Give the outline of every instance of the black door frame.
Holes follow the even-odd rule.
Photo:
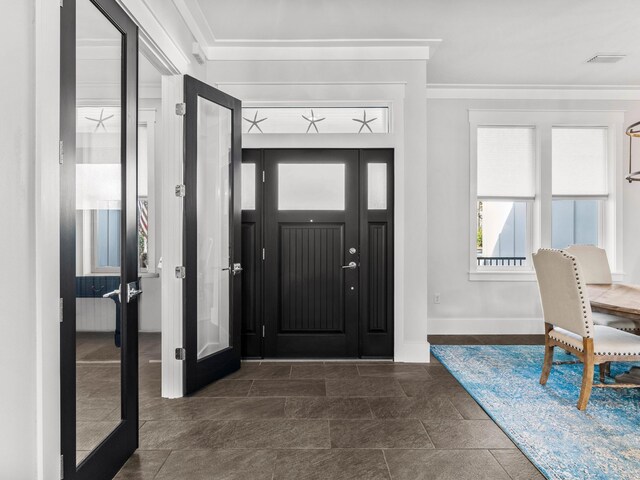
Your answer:
[[[123,420],[76,468],[76,284],[76,201],[75,197],[76,101],[76,0],[66,0],[61,10],[60,71],[60,137],[64,147],[64,159],[60,172],[60,272],[61,300],[64,306],[62,322],[60,326],[61,422],[61,447],[63,458],[63,475],[65,479],[92,480],[111,479],[136,449],[138,445],[138,301],[122,302],[121,414]],[[126,293],[126,284],[138,281],[137,240],[137,137],[138,28],[115,0],[90,0],[122,34],[121,123],[121,157],[123,161],[121,231],[121,290]]]
[[[189,394],[239,369],[241,354],[241,275],[234,274],[232,267],[233,263],[241,263],[241,161],[242,157],[241,132],[241,101],[192,77],[184,75],[184,99],[186,110],[184,121],[184,181],[186,193],[184,203],[184,233],[183,250],[185,273],[183,288],[183,343],[185,350],[185,359],[183,367],[183,388],[185,394]],[[230,281],[230,346],[201,360],[197,359],[197,261],[198,257],[197,240],[197,205],[198,96],[230,110],[232,117],[232,135],[230,181],[232,188],[229,205],[231,226],[229,231],[230,261],[229,269]]]
[[[390,147],[389,148],[357,149],[359,157],[359,269],[358,358],[392,358],[394,353],[394,152]],[[243,233],[243,261],[246,268],[243,280],[244,301],[243,310],[243,358],[264,358],[270,356],[263,345],[272,333],[264,300],[268,297],[263,253],[268,227],[265,222],[264,178],[261,173],[266,170],[265,154],[272,149],[243,149],[243,163],[256,163],[256,209],[242,211]],[[384,163],[387,167],[387,208],[383,210],[371,210],[367,209],[368,197],[367,163]],[[320,151],[320,149],[302,149],[302,151]],[[300,150],[296,149],[275,149],[279,151]],[[326,151],[350,149],[321,149]]]

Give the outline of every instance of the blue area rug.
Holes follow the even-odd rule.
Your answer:
[[[623,479],[640,480],[640,389],[593,389],[587,410],[582,412],[576,408],[581,381],[582,365],[554,365],[546,386],[540,386],[539,380],[544,354],[544,346],[447,346],[431,346],[431,352],[455,377],[488,414],[548,479],[603,480]],[[628,370],[630,364],[618,363],[611,366],[612,376]],[[570,356],[556,349],[555,360],[571,360]]]

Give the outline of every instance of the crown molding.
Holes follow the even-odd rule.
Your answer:
[[[334,60],[338,61],[413,60],[428,60],[442,40],[434,39],[390,39],[386,40],[376,39],[333,39],[331,40],[217,40],[212,44],[202,48],[208,60],[219,61],[250,61],[254,60],[281,61],[317,61]]]
[[[497,84],[493,85],[463,84],[427,84],[427,99],[495,99],[518,100],[624,100],[629,101],[640,100],[640,85],[513,85]]]
[[[140,52],[162,73],[166,75],[175,74],[181,74],[186,72],[191,61],[176,43],[160,22],[149,5],[148,0],[117,0],[120,5],[139,27],[139,44]]]

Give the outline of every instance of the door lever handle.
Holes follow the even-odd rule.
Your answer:
[[[132,282],[127,284],[127,303],[129,303],[138,296],[142,293],[142,289],[138,288],[137,282]]]
[[[357,266],[356,262],[352,261],[347,265],[344,265],[340,268],[345,269],[356,269],[357,267]]]
[[[221,269],[224,271],[230,271],[232,274],[234,276],[240,273],[243,269],[240,263],[235,263],[230,267],[225,267]]]
[[[104,298],[112,298],[116,296],[117,296],[119,301],[121,300],[121,296],[120,295],[121,293],[120,288],[119,288],[107,293],[106,293],[101,296]]]

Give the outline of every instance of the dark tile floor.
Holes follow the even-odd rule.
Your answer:
[[[168,400],[157,396],[160,364],[145,364],[141,372],[140,427],[140,448],[115,478],[122,480],[279,479],[365,479],[538,480],[544,478],[447,371],[435,360],[429,365],[395,364],[388,362],[244,362],[240,371],[187,398]],[[540,343],[540,336],[501,337],[471,336],[450,337],[438,336],[429,338],[434,344],[453,343]]]

